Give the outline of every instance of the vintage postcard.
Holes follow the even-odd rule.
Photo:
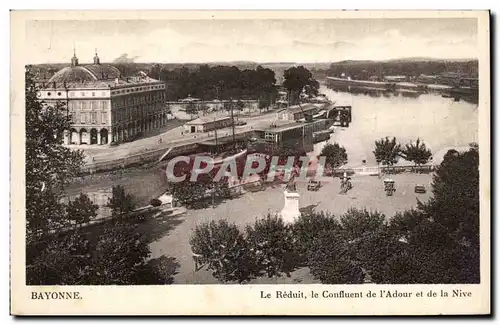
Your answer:
[[[11,313],[15,315],[445,315],[490,313],[490,48],[489,11],[11,11]]]

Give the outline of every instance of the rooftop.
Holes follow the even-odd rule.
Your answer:
[[[196,119],[186,122],[186,124],[191,125],[197,125],[209,123],[213,122],[227,120],[232,118],[228,116],[224,117],[210,116],[203,116]]]
[[[289,123],[278,125],[280,124],[275,123],[276,127],[272,127],[270,126],[257,128],[258,131],[273,132],[277,133],[289,130],[303,127],[306,125],[311,124],[309,123],[291,122],[287,122]]]
[[[285,110],[291,113],[298,113],[304,111],[308,111],[317,109],[323,106],[321,105],[317,105],[309,103],[306,104],[296,105],[288,107]]]
[[[50,81],[44,82],[43,88],[57,89],[61,88],[76,89],[85,89],[83,88],[93,89],[114,88],[130,86],[141,84],[161,83],[162,82],[149,77],[139,76],[135,76],[133,77],[119,78],[112,80],[95,80],[76,82],[48,82]]]
[[[101,64],[98,56],[96,52],[94,59],[93,64],[79,65],[78,60],[75,53],[71,61],[71,65],[60,70],[53,75],[49,80],[44,83],[44,88],[110,88],[137,84],[154,83],[160,81],[148,77],[144,72],[140,72],[138,76],[130,77],[123,77],[119,69],[110,64]]]

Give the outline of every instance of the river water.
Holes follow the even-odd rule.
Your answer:
[[[451,148],[467,148],[470,142],[478,142],[478,105],[463,101],[455,102],[450,98],[444,98],[437,94],[422,94],[415,98],[406,97],[402,95],[386,97],[335,91],[322,86],[319,91],[328,96],[331,100],[352,105],[352,122],[348,128],[338,129],[332,136],[329,142],[337,142],[346,148],[350,167],[356,167],[362,165],[362,160],[366,160],[367,165],[377,165],[373,153],[375,140],[388,136],[395,137],[403,145],[409,141],[413,141],[420,138],[432,152],[434,163],[439,163],[446,151]],[[319,153],[324,144],[315,145],[315,152]]]
[[[357,167],[362,165],[362,160],[366,160],[367,165],[376,165],[373,152],[375,140],[388,136],[394,136],[402,144],[418,138],[424,141],[433,153],[434,163],[438,163],[448,149],[467,147],[469,143],[478,141],[478,112],[477,105],[461,101],[455,102],[449,98],[443,98],[437,94],[423,94],[416,98],[405,97],[401,95],[388,97],[381,96],[377,97],[363,94],[353,94],[345,92],[337,92],[322,86],[320,91],[336,102],[351,103],[353,112],[353,120],[348,128],[340,128],[336,130],[329,142],[337,142],[346,148],[348,156],[348,167]],[[95,175],[93,179],[87,180],[82,184],[74,184],[68,190],[69,196],[82,192],[98,195],[103,191],[107,192],[114,185],[121,184],[137,198],[140,204],[147,204],[152,197],[160,196],[165,189],[165,180],[158,167],[139,168],[118,172],[114,175]],[[315,144],[315,152],[319,153],[325,143]]]

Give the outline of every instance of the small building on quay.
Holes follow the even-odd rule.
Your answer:
[[[309,152],[313,151],[314,140],[313,135],[316,132],[326,130],[329,126],[328,119],[320,119],[310,122],[301,122],[283,123],[280,125],[271,126],[263,128],[257,128],[253,131],[256,138],[260,139],[261,144],[256,151],[272,152],[274,150],[280,147],[294,147],[305,152]]]
[[[297,121],[305,118],[306,115],[312,115],[318,112],[321,108],[325,106],[324,104],[318,104],[306,103],[308,104],[303,104],[291,106],[286,108],[282,109],[276,113],[278,120],[291,121]]]
[[[68,114],[71,119],[71,128],[62,135],[64,144],[73,144],[102,145],[114,142],[128,141],[162,127],[167,123],[169,110],[165,103],[165,83],[149,77],[143,72],[135,76],[124,77],[117,68],[109,64],[101,63],[97,52],[93,59],[93,64],[80,65],[75,53],[71,60],[71,65],[60,70],[49,79],[39,83],[39,98],[44,101],[46,105],[54,105],[58,102],[64,103]]]
[[[228,116],[229,117],[216,117],[202,116],[186,123],[185,122],[184,128],[187,133],[200,133],[213,131],[219,129],[230,127],[232,124],[232,118]]]

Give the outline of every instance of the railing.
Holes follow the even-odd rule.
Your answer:
[[[348,175],[358,174],[361,175],[368,175],[391,174],[397,174],[405,172],[420,173],[430,173],[434,171],[435,167],[434,165],[418,165],[420,166],[412,165],[405,165],[401,166],[370,166],[351,168],[342,168],[334,169],[331,173],[332,176],[341,176],[345,173]]]

